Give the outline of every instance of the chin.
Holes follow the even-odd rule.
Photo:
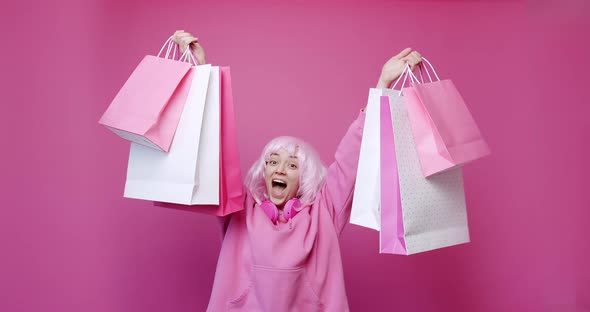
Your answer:
[[[273,204],[278,207],[282,207],[286,202],[286,200],[284,199],[278,199],[272,198],[270,199]]]

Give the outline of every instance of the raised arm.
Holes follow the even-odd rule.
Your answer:
[[[360,148],[365,116],[364,109],[362,109],[358,117],[350,126],[341,141],[335,153],[335,161],[329,166],[325,185],[320,195],[332,212],[334,223],[339,234],[349,221],[351,211],[354,186],[356,179]],[[394,80],[402,74],[406,64],[410,64],[412,69],[421,62],[421,55],[408,47],[398,54],[387,61],[384,65],[377,84],[377,88],[388,88]]]
[[[352,198],[356,176],[363,128],[364,124],[365,114],[363,109],[359,114],[355,121],[350,125],[346,133],[339,144],[335,153],[335,161],[329,166],[326,178],[326,182],[320,194],[332,215],[333,221],[338,233],[340,233],[345,225],[349,220],[352,203]]]

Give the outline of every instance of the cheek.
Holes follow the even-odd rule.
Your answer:
[[[299,187],[299,175],[298,173],[294,173],[291,177],[291,183],[296,186],[297,190]]]
[[[264,177],[265,181],[269,179],[269,178],[272,174],[272,171],[267,167],[265,167],[264,170]]]

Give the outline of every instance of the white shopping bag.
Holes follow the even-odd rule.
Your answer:
[[[368,101],[365,111],[365,120],[362,138],[353,200],[350,221],[350,223],[362,226],[376,230],[380,230],[380,177],[379,173],[380,153],[380,138],[379,134],[380,128],[379,116],[380,102],[380,96],[391,93],[391,90],[385,89],[370,89]]]
[[[195,71],[191,87],[169,152],[165,153],[134,143],[131,146],[124,197],[188,205],[202,204],[207,205],[219,205],[219,199],[220,97],[220,80],[219,67],[213,67],[209,65],[200,65],[190,69]]]
[[[415,144],[406,105],[412,104],[395,90],[385,90],[386,97],[382,97],[386,110],[392,116],[380,116],[384,131],[393,131],[393,142],[381,141],[383,152],[395,150],[395,155],[381,154],[380,168],[381,210],[380,253],[386,253],[407,255],[469,242],[470,241],[462,175],[462,171],[459,167],[425,178],[423,175]],[[391,157],[388,162],[385,157]],[[388,123],[389,129],[384,128]],[[391,119],[385,121],[383,117]],[[391,144],[386,148],[384,144]],[[391,183],[382,183],[387,180]]]

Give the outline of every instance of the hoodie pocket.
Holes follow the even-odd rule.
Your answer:
[[[245,291],[236,298],[228,303],[228,311],[291,311],[320,312],[324,310],[317,294],[312,289],[305,276],[305,270],[302,268],[295,268],[283,269],[260,266],[254,266],[252,274],[251,282]]]

